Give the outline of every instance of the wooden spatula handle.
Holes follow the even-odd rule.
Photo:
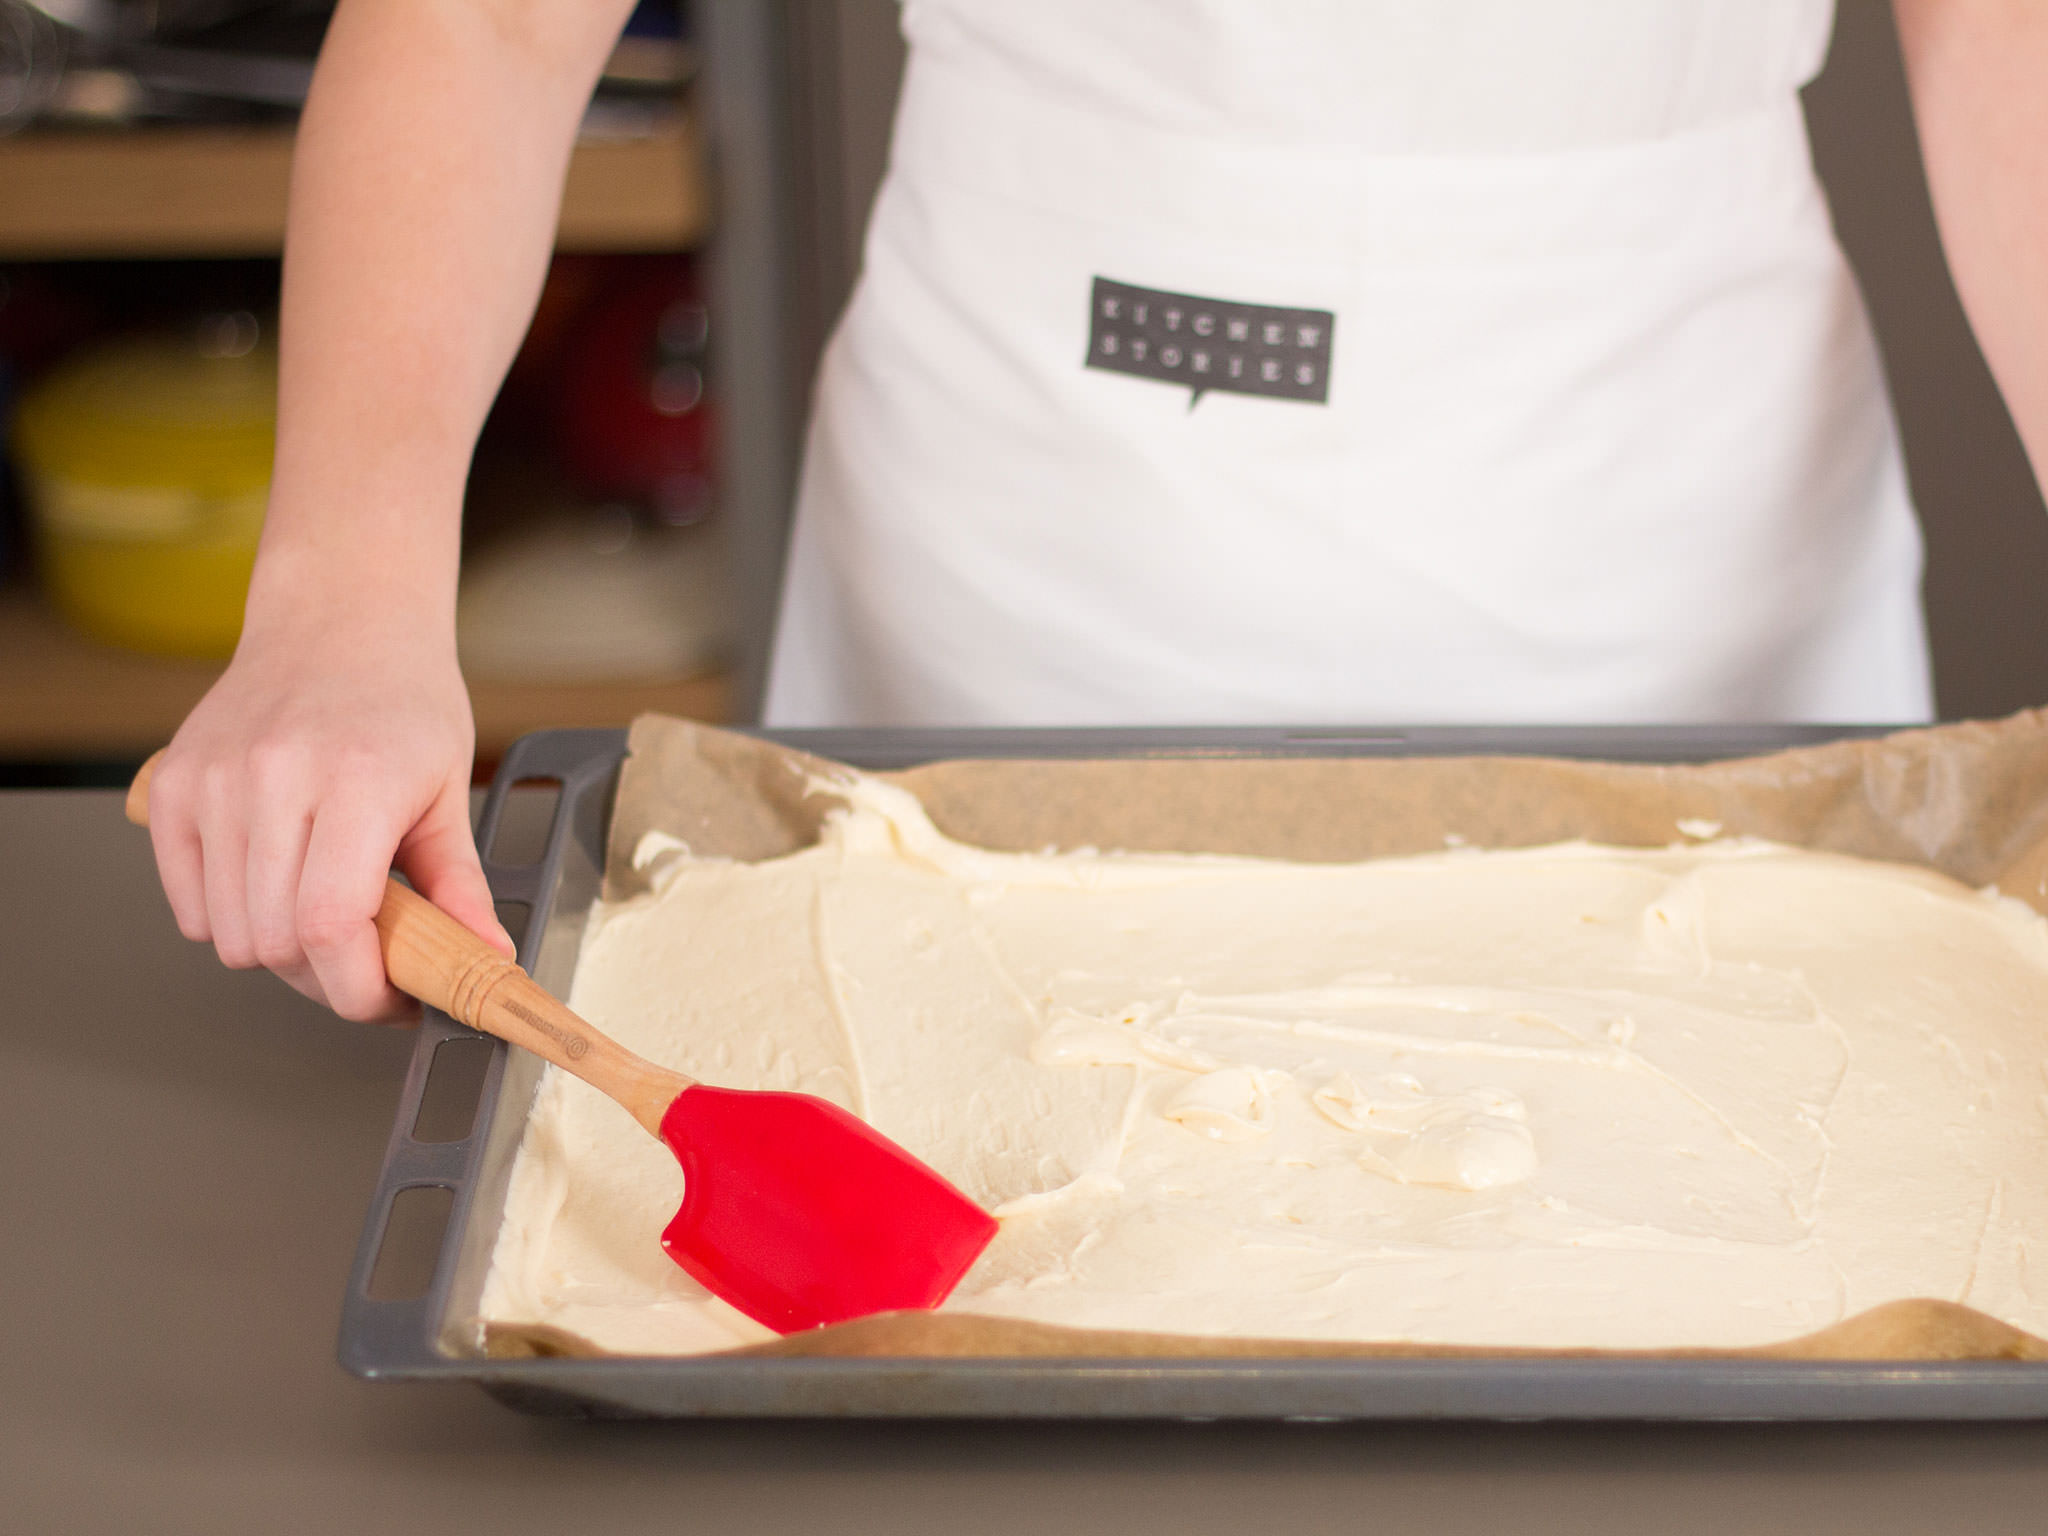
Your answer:
[[[394,986],[466,1024],[515,1044],[579,1077],[622,1104],[652,1134],[658,1135],[668,1105],[694,1080],[648,1062],[594,1028],[463,924],[397,880],[389,880],[375,921],[388,976]]]
[[[588,1024],[462,923],[395,879],[389,879],[375,920],[387,974],[393,986],[475,1028],[513,1043],[577,1076],[619,1102],[651,1133],[659,1136],[662,1118],[676,1096],[694,1083],[692,1079],[644,1060]],[[138,825],[148,825],[149,782],[162,753],[147,761],[128,792],[127,818]]]

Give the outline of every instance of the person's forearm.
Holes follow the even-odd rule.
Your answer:
[[[463,489],[477,432],[527,323],[543,279],[576,124],[631,0],[341,0],[321,55],[293,166],[283,283],[278,440],[271,508],[250,600],[251,624],[300,612],[312,593],[359,601],[367,596],[451,625]]]
[[[2039,479],[2048,485],[2048,5],[2040,0],[1894,0],[1931,191],[1951,271],[1984,354],[2001,389]]]

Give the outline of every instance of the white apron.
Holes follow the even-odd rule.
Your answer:
[[[1916,721],[1932,709],[1918,590],[1921,553],[1875,347],[1811,168],[1796,88],[1819,67],[1833,10],[1824,0],[1091,0],[912,0],[904,15],[912,56],[858,290],[826,353],[817,389],[765,715],[777,725]]]

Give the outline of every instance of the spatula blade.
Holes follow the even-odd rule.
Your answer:
[[[684,1168],[683,1202],[661,1239],[672,1259],[709,1289],[778,1333],[789,1333],[883,1311],[934,1307],[945,1298],[996,1234],[996,1221],[938,1174],[848,1111],[808,1094],[721,1089],[699,1084],[678,1095],[664,1116],[661,1133]]]

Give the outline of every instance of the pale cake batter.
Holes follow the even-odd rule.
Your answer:
[[[848,1104],[1002,1216],[1002,1233],[946,1309],[1092,1327],[1269,1337],[1631,1347],[1760,1344],[1793,1337],[1897,1297],[1955,1299],[2037,1333],[2048,1326],[2048,925],[2026,906],[1915,869],[1738,840],[1650,851],[1575,845],[1319,865],[1196,856],[992,853],[947,841],[903,791],[863,779],[815,847],[758,864],[697,859],[658,835],[641,852],[662,864],[655,894],[598,910],[569,1000],[594,1023],[651,1058],[721,1085],[802,1089]],[[482,1309],[491,1321],[553,1324],[617,1352],[687,1353],[768,1337],[677,1270],[656,1241],[681,1192],[673,1157],[596,1091],[550,1068],[529,1120]]]

